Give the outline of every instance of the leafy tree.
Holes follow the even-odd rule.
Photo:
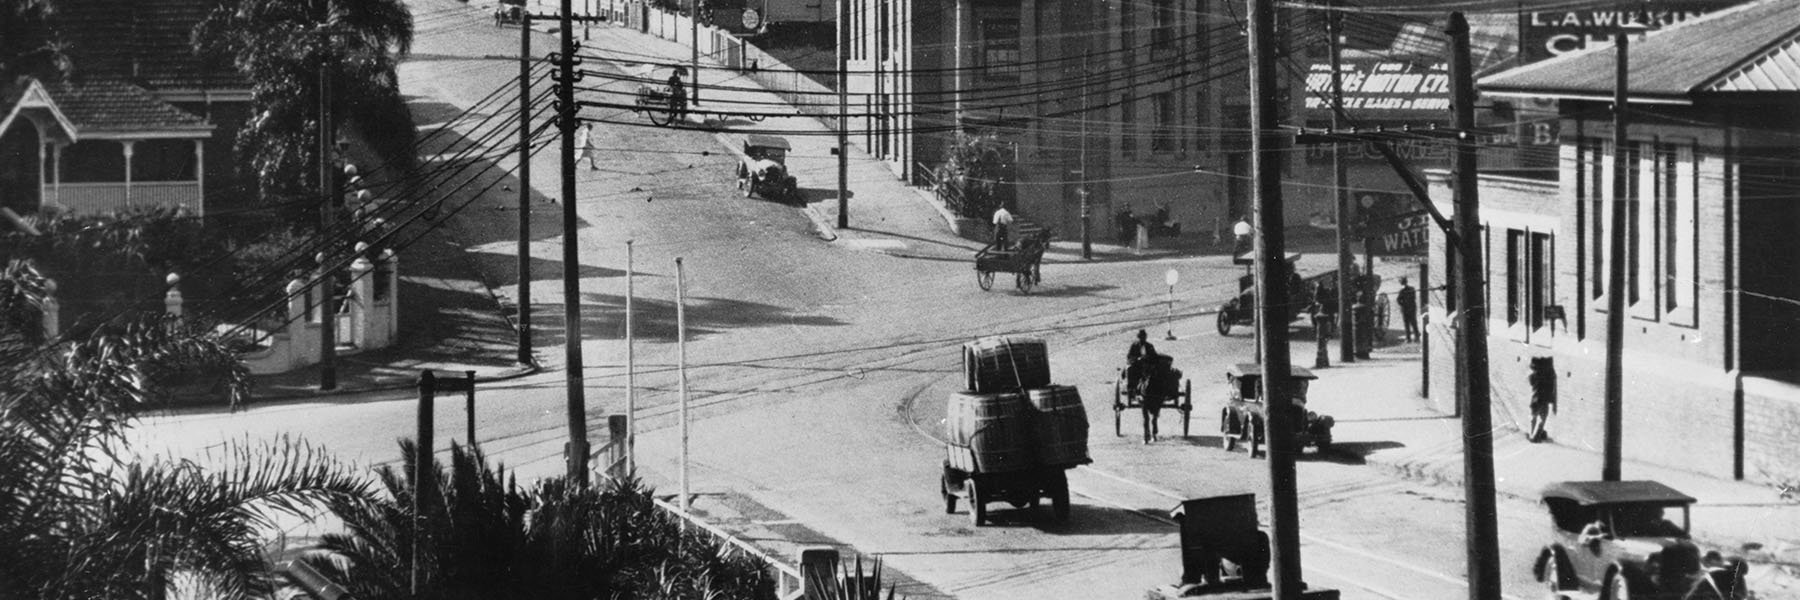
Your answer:
[[[1005,149],[994,134],[958,131],[947,145],[945,162],[938,169],[936,176],[936,191],[940,198],[961,216],[980,219],[985,219],[999,206],[1007,201],[1011,189],[1008,185],[1014,168],[1007,156]]]
[[[345,523],[347,534],[327,536],[304,560],[361,599],[436,598],[452,599],[729,598],[774,598],[773,583],[760,561],[732,552],[698,528],[684,528],[673,515],[655,507],[649,492],[634,480],[615,482],[605,489],[570,485],[561,478],[546,479],[529,488],[520,487],[504,467],[490,467],[480,451],[452,445],[449,469],[434,463],[436,489],[422,514],[413,512],[413,499],[421,488],[414,476],[414,444],[402,441],[403,468],[382,467],[377,474],[387,498],[375,503],[344,502],[334,505],[333,513]],[[421,575],[417,594],[410,592],[415,518],[420,518]]]
[[[346,126],[358,132],[389,162],[404,169],[413,165],[416,130],[399,90],[394,67],[409,51],[413,38],[412,15],[402,0],[237,0],[220,5],[195,28],[193,38],[196,50],[206,55],[228,57],[251,82],[253,110],[238,138],[239,153],[250,158],[268,197],[309,191],[317,149],[319,83],[322,69],[331,82],[331,111],[339,133]]]
[[[70,72],[72,66],[63,51],[64,46],[50,25],[52,10],[50,0],[7,0],[0,3],[0,88],[24,77],[33,77],[50,80],[60,80]]]
[[[127,461],[123,435],[133,422],[133,410],[160,398],[160,383],[194,367],[225,373],[234,404],[247,388],[246,372],[235,356],[208,333],[162,314],[117,319],[78,337],[48,338],[41,327],[46,281],[27,260],[12,260],[0,274],[0,541],[0,590],[40,599],[160,598],[178,578],[219,594],[238,597],[271,591],[274,579],[263,557],[259,536],[280,514],[304,514],[307,507],[367,494],[367,483],[306,445],[283,441],[256,448],[236,447],[219,470],[207,471],[190,462],[162,459]]]

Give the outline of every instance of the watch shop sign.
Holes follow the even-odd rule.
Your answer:
[[[1520,54],[1523,63],[1529,63],[1612,43],[1612,37],[1621,31],[1642,33],[1679,24],[1717,10],[1744,3],[1745,0],[1687,0],[1668,2],[1651,1],[1640,4],[1642,10],[1568,10],[1524,11],[1520,13]]]

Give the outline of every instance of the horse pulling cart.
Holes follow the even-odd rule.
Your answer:
[[[992,288],[996,273],[1014,273],[1016,288],[1022,293],[1029,293],[1041,280],[1040,264],[1050,236],[1049,231],[1042,231],[1021,241],[1017,249],[1002,249],[989,245],[976,252],[975,263],[978,287],[985,291]]]
[[[1128,409],[1143,409],[1146,404],[1174,409],[1182,414],[1182,436],[1189,436],[1192,406],[1192,381],[1183,377],[1182,371],[1172,366],[1172,357],[1160,354],[1149,360],[1140,361],[1136,367],[1140,372],[1135,379],[1131,375],[1132,366],[1120,368],[1115,382],[1113,409],[1114,413],[1115,435],[1122,436],[1122,413]],[[1145,414],[1146,440],[1151,437],[1150,415]]]

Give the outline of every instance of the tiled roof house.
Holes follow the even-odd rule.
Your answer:
[[[1792,481],[1800,472],[1800,335],[1800,168],[1800,0],[1757,0],[1637,38],[1629,46],[1627,146],[1615,149],[1612,103],[1617,55],[1610,45],[1542,61],[1480,79],[1478,86],[1487,97],[1553,98],[1561,121],[1557,168],[1550,173],[1481,173],[1479,180],[1490,354],[1497,423],[1529,414],[1528,359],[1548,356],[1559,374],[1559,413],[1550,419],[1550,433],[1559,443],[1590,447],[1604,446],[1603,383],[1608,295],[1624,294],[1622,446],[1627,459],[1759,481]],[[1428,296],[1430,395],[1447,407],[1455,393],[1451,322],[1458,300],[1436,291]],[[1449,281],[1444,239],[1433,231],[1429,261],[1432,281]],[[1432,195],[1448,206],[1448,174],[1431,172]],[[1615,259],[1627,272],[1624,287],[1608,290],[1607,274]],[[1626,193],[1621,199],[1612,189],[1615,165],[1625,168]],[[1627,252],[1614,258],[1607,249],[1615,233],[1625,236]],[[1626,227],[1616,233],[1609,225],[1615,207],[1625,211]]]
[[[57,4],[53,20],[65,42],[74,70],[67,82],[24,81],[0,90],[0,204],[23,214],[50,205],[77,212],[102,212],[135,206],[177,205],[202,215],[213,198],[244,187],[233,147],[237,131],[248,114],[249,86],[229,63],[205,60],[191,52],[190,31],[220,0],[65,0]]]

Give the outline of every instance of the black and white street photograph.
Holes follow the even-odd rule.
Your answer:
[[[1800,0],[0,0],[0,600],[1800,600]]]

